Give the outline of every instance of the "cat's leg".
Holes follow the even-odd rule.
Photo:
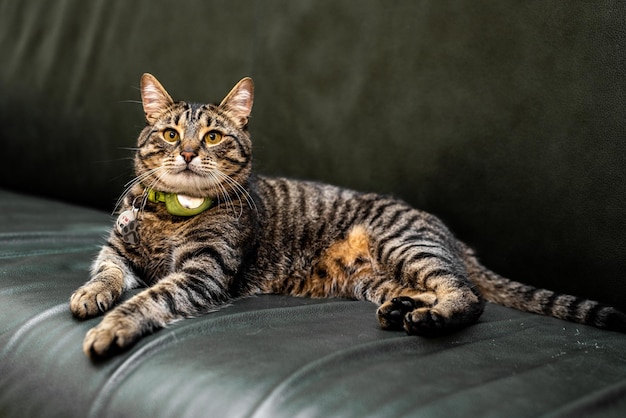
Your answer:
[[[84,339],[83,350],[88,357],[95,359],[108,357],[130,346],[142,336],[182,319],[197,316],[211,312],[228,303],[231,299],[228,291],[229,281],[226,276],[211,276],[208,264],[206,270],[180,271],[168,275],[152,286],[142,291],[113,309],[105,315],[100,324],[90,330]]]
[[[409,227],[390,228],[376,240],[374,245],[376,258],[394,285],[388,284],[379,291],[376,297],[381,303],[377,311],[377,317],[382,328],[389,329],[403,329],[409,334],[429,336],[441,334],[457,329],[475,322],[483,311],[484,301],[468,279],[464,264],[455,247],[456,243],[453,238],[442,225],[429,217],[428,222],[419,221]]]
[[[405,329],[408,334],[431,335],[448,331],[475,322],[482,311],[483,302],[467,280],[462,260],[455,256],[452,249],[431,240],[416,239],[416,233],[404,235],[391,230],[389,235],[374,231],[368,231],[363,225],[355,225],[345,236],[328,247],[320,256],[309,280],[299,280],[297,285],[286,286],[294,295],[320,297],[336,296],[368,300],[380,305],[376,315],[383,329]]]
[[[408,251],[413,255],[407,255],[407,263],[397,260],[393,267],[400,272],[395,278],[403,288],[390,293],[391,297],[381,304],[377,311],[378,320],[382,328],[393,329],[402,327],[409,334],[415,335],[432,336],[458,329],[475,322],[483,311],[484,302],[467,278],[466,273],[458,268],[458,264],[443,256],[434,255],[431,247],[426,251],[416,246],[413,251]]]
[[[475,322],[482,313],[484,306],[484,301],[462,275],[441,270],[434,275],[430,275],[426,272],[413,272],[413,283],[407,283],[404,288],[398,291],[397,295],[382,303],[377,310],[377,317],[382,329],[404,329],[408,334],[415,335],[432,336],[455,330]]]
[[[70,300],[70,310],[75,317],[82,319],[93,317],[108,311],[125,290],[139,286],[140,282],[129,268],[125,260],[106,244],[101,250],[91,269],[91,279],[72,294]]]

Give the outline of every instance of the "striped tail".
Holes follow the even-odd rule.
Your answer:
[[[599,328],[626,333],[626,314],[613,307],[594,301],[531,286],[505,278],[489,270],[480,263],[470,249],[466,249],[465,256],[466,265],[470,279],[486,300],[504,306],[527,312],[550,316],[568,321],[589,325]]]

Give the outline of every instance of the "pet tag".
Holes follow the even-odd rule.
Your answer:
[[[121,213],[118,217],[116,222],[116,226],[118,231],[122,236],[123,240],[127,243],[133,245],[139,243],[139,236],[137,231],[138,223],[136,216],[138,210],[134,208],[133,209],[127,210]]]
[[[165,201],[168,212],[173,215],[186,217],[196,215],[204,211],[213,205],[213,201],[209,198],[196,198],[184,195],[171,193],[165,195]]]
[[[177,199],[181,206],[186,209],[196,209],[200,207],[204,204],[205,204],[205,199],[203,198],[196,198],[180,194],[178,194]]]

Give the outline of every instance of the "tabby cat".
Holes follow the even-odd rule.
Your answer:
[[[318,183],[257,176],[251,173],[251,140],[247,128],[253,101],[253,80],[243,78],[218,105],[175,102],[153,75],[142,75],[141,94],[147,125],[140,133],[134,163],[137,176],[122,196],[120,215],[92,268],[92,278],[71,296],[70,309],[77,318],[88,318],[109,311],[100,323],[86,334],[82,350],[92,359],[105,358],[133,344],[141,336],[179,320],[212,312],[239,297],[268,293],[313,297],[337,297],[367,300],[378,304],[377,318],[382,329],[404,330],[410,335],[435,336],[476,322],[484,309],[485,300],[531,312],[626,332],[626,314],[595,302],[536,288],[500,277],[481,265],[470,248],[457,240],[437,218],[392,197],[361,193]],[[125,290],[145,286],[144,290],[114,308],[115,303]]]

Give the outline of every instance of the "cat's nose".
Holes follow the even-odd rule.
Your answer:
[[[184,150],[186,151],[182,151],[180,155],[183,157],[186,163],[190,163],[197,155],[194,151]]]

